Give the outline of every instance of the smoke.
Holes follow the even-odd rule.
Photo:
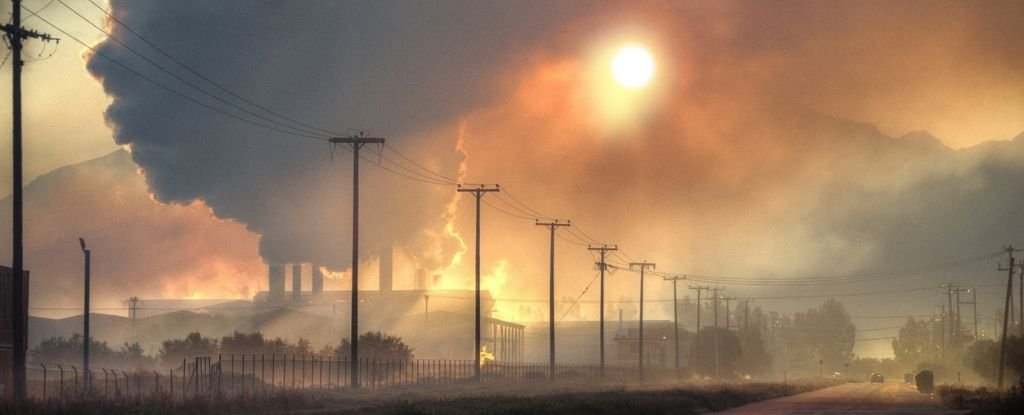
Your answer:
[[[83,256],[78,243],[78,237],[83,237],[92,253],[91,291],[94,307],[103,313],[120,314],[121,302],[131,296],[183,298],[218,298],[247,297],[266,284],[263,275],[265,271],[257,255],[257,238],[236,221],[214,219],[208,208],[200,200],[187,205],[163,205],[154,203],[147,192],[144,180],[138,173],[127,152],[121,150],[98,159],[59,169],[40,177],[28,186],[25,193],[25,223],[26,263],[32,278],[31,306],[33,315],[52,316],[80,312],[82,286]],[[10,227],[10,198],[6,198],[0,207],[5,229]],[[0,250],[10,250],[9,241],[4,238]]]
[[[191,2],[173,4],[113,2],[114,15],[193,68],[227,87],[276,109],[330,129],[367,128],[418,161],[448,175],[455,175],[460,155],[455,151],[456,129],[432,126],[479,102],[488,90],[486,71],[502,62],[479,62],[475,57],[485,46],[485,41],[469,46],[460,40],[474,27],[493,23],[494,30],[511,26],[517,13],[499,19],[451,5],[351,4],[347,8],[321,2],[300,8],[272,2],[247,2],[233,6]],[[151,190],[159,202],[186,204],[201,198],[218,217],[236,219],[260,236],[260,253],[267,262],[313,262],[343,269],[351,264],[351,154],[339,150],[332,163],[327,145],[304,141],[236,122],[172,95],[95,55],[87,65],[114,101],[105,114],[119,144],[131,146],[134,161],[144,170]],[[445,227],[445,206],[451,199],[451,188],[408,185],[403,179],[364,163],[361,173],[362,252],[368,259],[385,246],[411,247],[427,268],[441,267],[458,254],[462,241],[444,241],[458,236],[430,234]],[[109,39],[97,50],[205,101],[211,100],[150,67]],[[114,35],[140,50],[149,50],[122,27],[113,23]],[[423,134],[439,132],[440,139],[424,140]],[[180,72],[170,61],[161,64]],[[363,154],[376,158],[368,146]]]
[[[593,4],[365,3],[284,5],[278,3],[114,2],[116,16],[202,73],[269,106],[330,129],[367,128],[431,169],[472,182],[501,183],[508,193],[484,196],[489,203],[515,214],[511,194],[543,213],[573,220],[588,234],[626,250],[616,261],[651,259],[664,269],[697,273],[754,275],[831,274],[918,265],[946,257],[961,258],[995,250],[1023,231],[1012,191],[1024,178],[1019,156],[1024,139],[977,144],[992,138],[1006,139],[1024,129],[1024,73],[1020,72],[1020,26],[1005,16],[1020,16],[1019,4],[985,3],[982,8],[955,3],[845,4],[789,2]],[[351,155],[340,151],[331,162],[326,145],[294,139],[232,121],[175,97],[94,56],[88,66],[114,100],[106,114],[118,143],[129,146],[157,200],[179,205],[202,199],[217,217],[236,220],[260,236],[260,253],[268,262],[317,262],[341,269],[350,265]],[[463,237],[473,227],[467,204],[449,187],[414,184],[364,163],[361,172],[361,226],[365,256],[392,244],[403,247],[426,268],[468,276]],[[504,295],[537,298],[547,291],[548,239],[542,228],[484,206],[483,267],[505,275]],[[654,85],[636,94],[622,94],[607,77],[605,57],[624,42],[641,42],[650,47],[659,65]],[[570,233],[557,241],[557,298],[577,296],[593,277],[593,263]],[[629,273],[608,280],[610,292],[632,296],[639,285]],[[109,40],[99,46],[106,55],[142,65]],[[654,298],[670,297],[664,284],[651,283]],[[582,318],[595,318],[596,307],[581,307]],[[114,24],[115,34],[137,44]],[[928,275],[928,283],[951,274]],[[914,306],[931,308],[924,298]]]

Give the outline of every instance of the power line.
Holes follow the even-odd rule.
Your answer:
[[[226,111],[199,100],[174,89],[146,76],[134,69],[116,60],[76,37],[72,35],[67,31],[41,16],[37,16],[40,20],[54,28],[92,52],[128,72],[168,92],[181,98],[223,115],[251,125],[288,135],[321,141],[327,141],[327,138],[317,135],[312,135],[285,130],[240,116]]]
[[[124,28],[153,49],[179,66],[218,89],[243,102],[281,119],[318,132],[322,135],[329,136],[339,136],[344,134],[320,128],[276,112],[266,107],[246,98],[205,76],[147,39],[92,0],[88,0],[91,4],[103,13],[112,21]],[[113,40],[148,61],[149,59],[130,48],[115,37],[109,32],[97,26],[62,1],[58,0],[65,7],[107,35]]]
[[[339,134],[329,132],[325,133],[314,131],[319,129],[308,129],[296,127],[261,115],[240,106],[212,93],[190,81],[169,70],[123,42],[111,33],[98,26],[75,9],[69,6],[62,0],[57,0],[60,4],[94,28],[108,36],[108,38],[137,56],[150,65],[206,96],[237,110],[256,118],[285,128],[294,130],[305,135],[321,137],[325,139]],[[256,106],[276,116],[281,116],[242,98],[246,102]],[[240,98],[237,94],[227,91],[233,96]],[[190,68],[185,68],[195,73]]]

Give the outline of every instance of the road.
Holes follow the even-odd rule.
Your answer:
[[[799,414],[804,415],[821,414],[961,414],[967,411],[957,411],[942,407],[937,395],[920,393],[913,387],[897,380],[884,383],[850,383],[801,394],[751,404],[719,413],[732,415],[737,414],[765,415],[784,414]]]

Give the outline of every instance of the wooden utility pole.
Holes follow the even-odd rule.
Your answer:
[[[21,73],[24,62],[22,58],[22,41],[31,38],[59,42],[57,38],[32,30],[21,28],[21,0],[12,0],[12,8],[11,23],[1,26],[11,48],[12,70],[12,226],[12,309],[13,365],[12,382],[12,394],[15,399],[23,400],[27,397],[26,376],[26,368],[28,304],[27,289],[23,259],[23,195],[22,140]]]
[[[640,298],[639,321],[639,371],[640,383],[644,382],[644,312],[644,285],[645,270],[655,268],[655,264],[644,261],[645,262],[631,262],[629,265],[631,269],[640,269]]]
[[[1003,327],[1001,337],[997,388],[1001,389],[1003,385],[1004,372],[1006,353],[1006,345],[1008,325],[1008,321],[1011,316],[1010,309],[1010,298],[1012,294],[1013,286],[1013,276],[1016,264],[1013,256],[1014,248],[1011,246],[1005,247],[1005,251],[1008,255],[1009,259],[1009,266],[1005,268],[999,268],[1000,271],[1004,270],[1008,272],[1008,278],[1006,296],[1004,306]]]
[[[84,284],[83,295],[84,299],[83,304],[83,374],[84,386],[83,391],[86,396],[90,395],[91,386],[90,359],[90,345],[91,341],[90,330],[90,294],[91,252],[87,247],[84,238],[79,238],[80,245],[84,256]]]
[[[717,287],[711,289],[714,294],[713,300],[714,306],[714,317],[715,321],[714,340],[714,349],[715,377],[716,379],[720,377],[720,361],[719,340],[718,321],[718,312],[719,306],[718,306],[720,298],[719,291],[724,290],[723,288]]]
[[[678,280],[685,280],[685,276],[680,276],[666,277],[663,279],[672,281],[673,290],[674,332],[674,341],[675,345],[674,349],[675,355],[675,367],[676,375],[678,376],[680,368],[679,361],[679,336],[678,313],[677,284]]]
[[[617,251],[617,245],[610,246],[604,245],[597,247],[588,246],[588,251],[600,251],[600,262],[597,263],[600,273],[600,304],[599,308],[600,320],[600,334],[599,338],[600,344],[600,374],[602,378],[605,376],[605,315],[604,311],[605,299],[605,272],[608,266],[605,260],[607,251]]]
[[[697,291],[697,312],[696,314],[697,318],[696,331],[695,329],[696,337],[696,352],[694,357],[696,361],[699,361],[701,357],[700,355],[701,351],[700,343],[701,335],[700,331],[701,329],[701,309],[702,307],[701,294],[703,290],[707,290],[710,288],[707,286],[689,286],[689,289]]]
[[[367,144],[384,144],[386,139],[378,137],[366,137],[362,134],[357,136],[343,137],[333,137],[328,140],[333,144],[345,144],[350,145],[353,152],[353,197],[352,260],[351,311],[350,369],[351,388],[359,388],[358,329],[358,277],[359,255],[359,237],[358,233],[359,225],[359,150]]]
[[[728,332],[731,328],[730,324],[731,318],[731,298],[727,297],[724,298],[724,299],[726,303],[726,315],[725,319],[726,329]]]
[[[475,198],[476,213],[475,234],[475,320],[475,342],[474,357],[475,361],[474,378],[478,381],[480,380],[481,360],[481,269],[480,263],[481,261],[480,250],[480,206],[483,195],[489,192],[499,192],[499,186],[489,187],[481,186],[473,189],[463,188],[460,185],[456,192],[471,193]]]
[[[549,291],[549,380],[555,381],[555,299],[554,295],[555,277],[554,269],[555,259],[554,253],[555,243],[555,232],[557,228],[571,226],[571,222],[559,222],[557,219],[551,222],[544,222],[536,221],[535,225],[549,227],[550,234]]]

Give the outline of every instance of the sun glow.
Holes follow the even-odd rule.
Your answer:
[[[653,56],[644,47],[637,45],[628,45],[620,49],[615,55],[612,61],[611,68],[612,75],[617,82],[625,88],[634,89],[640,88],[647,85],[653,77],[655,70],[655,64]]]

